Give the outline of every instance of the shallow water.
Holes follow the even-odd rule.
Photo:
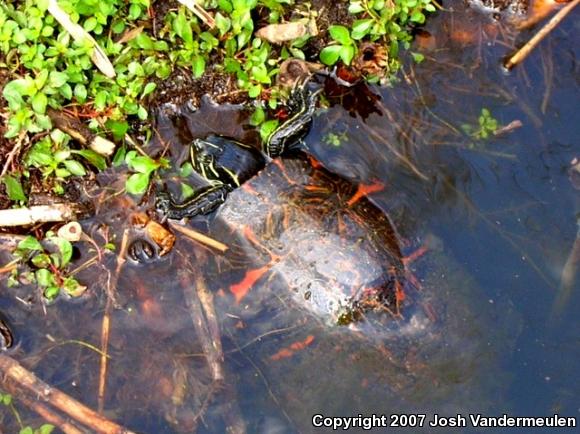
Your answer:
[[[519,67],[507,75],[499,65],[514,41],[505,28],[457,3],[456,12],[441,12],[425,26],[432,38],[423,39],[424,63],[405,66],[407,78],[391,88],[349,89],[326,85],[329,108],[319,111],[306,142],[310,152],[329,169],[355,182],[382,182],[387,188],[372,195],[373,203],[388,213],[398,231],[405,255],[426,245],[428,253],[409,265],[435,318],[425,323],[405,321],[397,337],[361,337],[356,331],[329,326],[291,307],[280,282],[264,275],[243,303],[235,304],[227,289],[235,279],[221,260],[181,238],[172,254],[157,264],[144,266],[129,265],[120,277],[118,290],[123,308],[112,316],[111,361],[106,415],[138,432],[190,432],[197,414],[205,411],[199,432],[222,432],[237,404],[250,433],[312,432],[311,415],[348,416],[397,413],[439,415],[471,414],[529,416],[579,416],[577,363],[580,357],[580,321],[575,313],[580,287],[578,278],[566,289],[561,288],[562,273],[577,234],[576,214],[580,211],[579,193],[572,184],[567,170],[572,159],[580,156],[578,98],[578,48],[573,42],[580,16],[574,13]],[[10,297],[3,297],[0,306],[19,331],[20,345],[12,354],[46,381],[95,407],[99,357],[94,352],[71,344],[47,346],[47,334],[58,343],[75,338],[99,346],[102,305],[95,297],[75,304],[59,303],[44,316],[39,308],[24,309]],[[199,261],[207,265],[203,272],[213,291],[223,339],[226,382],[232,386],[205,403],[205,397],[211,390],[211,378],[184,294],[196,284],[190,271]],[[524,124],[510,133],[481,142],[462,133],[462,124],[475,125],[484,106],[503,126],[517,119]],[[171,145],[175,157],[193,132],[199,132],[199,115],[192,114],[167,129],[180,128],[180,139]],[[102,210],[86,229],[106,221],[121,231],[127,210],[119,205]],[[224,133],[249,139],[248,132],[237,124]],[[330,131],[340,137],[340,146],[327,143]],[[216,125],[224,122],[220,114],[203,118]],[[200,219],[193,224],[203,230],[212,225]],[[298,343],[288,358],[279,351]],[[563,291],[568,294],[555,309],[556,300]],[[6,413],[0,426],[13,423]],[[456,432],[474,432],[470,424]],[[114,269],[114,258],[108,258],[107,268]],[[505,432],[501,427],[485,432]]]

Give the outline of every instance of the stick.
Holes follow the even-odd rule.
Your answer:
[[[562,274],[560,284],[557,295],[552,308],[552,317],[555,318],[561,314],[568,303],[575,287],[575,283],[577,279],[578,270],[580,267],[580,218],[577,223],[578,227],[577,235],[564,266],[562,270]]]
[[[36,412],[39,415],[46,421],[51,424],[57,427],[61,430],[66,434],[85,434],[80,429],[72,424],[66,421],[59,415],[51,411],[51,409],[41,403],[28,398],[24,396],[18,396],[16,398],[29,408]]]
[[[93,62],[102,73],[109,78],[114,78],[116,74],[113,66],[103,50],[89,33],[86,32],[80,25],[73,23],[67,13],[61,9],[56,0],[48,0],[48,10],[53,17],[66,29],[77,42],[82,42],[85,40],[89,40],[93,45],[93,50],[91,54],[91,58]]]
[[[43,205],[28,207],[13,209],[8,209],[0,210],[0,227],[15,226],[25,226],[38,223],[53,222],[61,222],[75,219],[75,216],[79,211],[78,207],[73,204],[54,204],[52,205]]]
[[[212,30],[215,26],[215,21],[213,17],[200,6],[196,2],[196,0],[178,0],[178,2],[185,6],[193,12],[199,18]]]
[[[25,136],[26,136],[26,131],[21,131],[17,140],[13,148],[8,155],[8,157],[6,158],[4,166],[0,174],[0,177],[4,176],[8,170],[13,160],[20,150]]]
[[[106,388],[106,381],[108,365],[108,346],[110,334],[110,326],[111,322],[110,317],[112,309],[116,303],[114,291],[117,285],[119,274],[125,262],[125,255],[127,250],[128,236],[128,229],[124,230],[119,253],[117,259],[117,264],[114,275],[108,282],[106,307],[102,322],[101,333],[101,354],[98,391],[98,410],[101,414],[104,408]]]
[[[47,113],[55,127],[68,134],[83,145],[88,147],[98,154],[106,156],[112,155],[115,149],[115,144],[108,140],[91,132],[83,123],[76,118],[63,112],[48,108]]]
[[[181,233],[191,239],[216,250],[223,254],[228,250],[228,246],[214,239],[202,234],[197,231],[169,221],[169,225],[176,231]]]
[[[507,61],[504,66],[509,70],[513,68],[516,65],[522,62],[541,41],[580,3],[580,0],[573,0],[554,15],[542,29],[536,34],[521,48],[510,58]]]
[[[21,388],[29,392],[38,399],[50,404],[57,409],[68,415],[80,423],[88,427],[95,432],[101,434],[132,434],[132,432],[121,426],[105,418],[84,405],[78,401],[39,379],[36,375],[23,367],[17,361],[6,355],[0,353],[0,384],[4,384],[10,381],[14,382]]]

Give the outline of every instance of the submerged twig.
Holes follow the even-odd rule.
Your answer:
[[[125,229],[121,243],[121,247],[117,259],[117,265],[113,276],[109,280],[107,287],[107,300],[101,328],[101,352],[99,378],[98,395],[98,408],[100,414],[104,408],[106,388],[106,380],[108,364],[108,346],[110,333],[111,311],[116,303],[115,290],[120,272],[123,266],[126,261],[125,256],[127,250],[128,238],[128,229]]]
[[[528,42],[506,61],[504,66],[509,70],[523,61],[544,38],[580,3],[580,0],[573,0],[559,11],[550,19],[546,25],[541,28],[539,32],[534,35]]]
[[[170,221],[169,226],[176,231],[184,235],[193,240],[198,242],[207,247],[209,247],[221,253],[225,253],[228,249],[227,245],[190,228],[174,223]]]
[[[0,354],[0,384],[12,390],[18,390],[28,395],[51,405],[58,410],[68,415],[76,421],[92,430],[92,432],[103,434],[132,434],[132,432],[102,416],[97,413],[63,392],[49,385],[41,380],[33,373],[29,371],[12,358],[4,354]]]
[[[17,396],[18,400],[22,402],[26,406],[41,416],[44,420],[58,428],[65,434],[84,434],[84,431],[80,429],[76,426],[69,422],[68,422],[59,415],[53,412],[50,408],[39,402],[24,396]]]
[[[562,271],[560,286],[558,290],[557,296],[552,309],[552,316],[553,318],[561,314],[561,313],[567,304],[573,291],[577,278],[578,270],[580,263],[580,219],[577,220],[578,230],[574,242]]]

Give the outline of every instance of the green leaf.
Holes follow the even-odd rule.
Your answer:
[[[2,180],[5,186],[8,197],[13,201],[26,201],[27,199],[22,187],[19,177],[13,176],[8,174],[3,177]]]
[[[411,53],[413,58],[416,63],[420,63],[424,61],[424,55],[420,53],[413,52]]]
[[[53,274],[47,269],[43,268],[42,269],[36,270],[35,275],[36,280],[39,286],[47,287],[53,285],[54,285],[55,282]]]
[[[157,169],[159,165],[156,161],[147,156],[141,156],[131,157],[130,158],[128,154],[129,159],[128,164],[131,169],[141,173],[148,174]]]
[[[256,98],[260,95],[262,90],[262,86],[259,84],[255,84],[257,85],[251,85],[249,89],[248,90],[248,96],[251,98]]]
[[[355,53],[355,47],[353,46],[342,46],[339,53],[340,57],[342,60],[346,65],[350,65]]]
[[[157,84],[153,82],[150,82],[146,84],[142,93],[141,98],[143,98],[148,95],[156,89],[157,85]]]
[[[46,110],[46,107],[48,103],[48,99],[46,95],[42,93],[38,93],[36,94],[35,94],[31,101],[33,110],[37,113],[42,114],[44,114]]]
[[[121,121],[109,120],[104,124],[111,132],[113,134],[113,138],[117,141],[119,141],[123,139],[129,128],[129,124],[125,121]]]
[[[203,74],[205,70],[206,65],[205,60],[202,56],[194,56],[192,60],[192,71],[194,78],[200,78]]]
[[[425,22],[425,17],[423,13],[419,11],[416,11],[411,14],[410,21],[421,24]]]
[[[126,184],[126,189],[128,193],[137,195],[145,192],[148,186],[149,182],[149,173],[137,173],[132,175],[127,179]]]
[[[100,170],[105,170],[107,165],[106,163],[106,159],[101,155],[92,150],[88,149],[83,149],[79,150],[70,151],[81,156],[87,160],[91,164],[95,167]]]
[[[87,95],[87,90],[84,84],[79,83],[75,85],[74,90],[74,95],[79,102],[83,103],[86,101]]]
[[[257,107],[255,111],[250,118],[250,124],[253,126],[257,126],[264,122],[266,116],[265,113],[264,109],[261,107]]]
[[[86,171],[82,164],[74,160],[67,160],[63,162],[65,166],[73,175],[78,176],[82,176],[86,175]]]
[[[66,74],[62,72],[55,71],[51,71],[49,75],[49,86],[53,87],[54,88],[59,88],[65,84],[67,82],[68,78],[67,74]]]
[[[98,110],[102,110],[106,107],[107,97],[107,92],[103,90],[98,92],[96,96],[94,101],[95,107]]]
[[[325,64],[329,66],[333,65],[338,61],[342,47],[341,45],[333,45],[324,48],[320,53],[320,60]]]
[[[53,285],[48,287],[47,287],[44,292],[44,297],[50,301],[54,300],[59,294],[60,290],[57,286]]]
[[[333,25],[328,28],[330,34],[333,39],[343,45],[349,45],[353,43],[349,34],[349,30],[344,26],[340,25]]]
[[[98,24],[96,19],[93,17],[88,17],[90,18],[86,19],[83,25],[84,30],[88,31],[86,32],[92,32],[90,31],[94,30],[97,25]]]
[[[48,424],[43,424],[38,430],[38,434],[50,434],[54,431],[55,427],[54,425]]]
[[[185,201],[194,195],[195,191],[191,186],[185,183],[181,183],[181,199]]]
[[[69,158],[71,154],[71,151],[67,149],[68,150],[60,150],[54,153],[54,161],[59,162],[63,162]]]
[[[139,119],[143,121],[147,119],[148,117],[148,113],[146,109],[141,105],[139,105],[139,107],[137,111],[137,115]]]
[[[370,29],[374,22],[372,19],[364,19],[362,20],[356,20],[353,25],[351,34],[353,39],[357,40],[361,39],[368,34]]]
[[[48,268],[51,264],[50,256],[45,253],[39,253],[32,258],[31,261],[35,267],[40,268]]]
[[[260,130],[260,135],[263,141],[266,141],[273,131],[275,131],[278,126],[279,122],[277,119],[273,119],[265,122],[261,125]]]
[[[215,16],[216,27],[217,27],[220,33],[220,36],[223,36],[231,27],[231,19],[224,17],[219,11]]]
[[[44,250],[42,246],[38,240],[34,237],[29,235],[21,241],[19,243],[17,247],[19,250],[36,251],[42,251]]]
[[[21,106],[23,102],[23,96],[31,96],[35,94],[37,90],[35,85],[35,81],[29,77],[13,80],[6,84],[3,90],[3,95],[12,110],[18,110]]]
[[[51,237],[49,241],[56,245],[59,250],[61,259],[61,268],[66,266],[70,261],[72,257],[73,250],[72,245],[69,241],[63,238],[57,237]]]
[[[179,37],[180,36],[187,44],[191,44],[193,41],[193,36],[191,27],[182,9],[179,12],[173,23],[173,28]]]
[[[351,2],[348,8],[348,12],[351,14],[356,14],[364,11],[364,8],[359,0],[355,2]]]

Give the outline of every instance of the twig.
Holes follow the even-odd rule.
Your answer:
[[[84,434],[84,432],[77,427],[63,419],[61,416],[51,411],[51,409],[41,403],[24,396],[17,396],[18,400],[41,416],[44,420],[57,427],[65,434]]]
[[[80,121],[76,117],[66,114],[66,113],[49,108],[47,113],[55,127],[68,134],[85,146],[87,146],[95,152],[101,155],[108,156],[112,155],[115,150],[115,144],[107,139],[104,138],[93,133]]]
[[[0,227],[13,226],[25,226],[38,223],[53,222],[60,222],[74,219],[79,210],[76,204],[63,204],[43,205],[21,208],[0,210]]]
[[[107,300],[101,328],[101,352],[99,378],[98,395],[98,409],[99,413],[103,413],[105,399],[107,370],[108,366],[108,347],[110,332],[111,318],[111,311],[116,303],[114,291],[117,285],[118,278],[122,267],[126,261],[125,257],[127,249],[128,239],[128,228],[123,233],[120,250],[117,259],[117,265],[114,274],[107,284]]]
[[[178,2],[185,6],[189,9],[197,16],[211,29],[212,29],[216,26],[214,18],[199,5],[197,4],[196,0],[178,0]]]
[[[560,285],[555,301],[552,308],[552,320],[561,314],[568,303],[573,292],[577,278],[578,270],[580,267],[580,218],[577,223],[578,225],[578,230],[572,247],[562,270]]]
[[[80,25],[73,23],[67,13],[61,9],[56,0],[49,0],[48,5],[48,10],[53,17],[69,32],[75,41],[79,42],[90,41],[93,45],[93,50],[91,54],[91,58],[93,62],[102,73],[109,78],[114,78],[116,74],[113,66],[103,49],[98,44],[91,35],[84,30]]]
[[[225,253],[228,249],[228,246],[214,239],[202,234],[199,232],[181,225],[169,221],[170,227],[176,231],[181,233],[189,238],[202,244],[207,247],[213,248],[221,253]]]
[[[521,48],[511,57],[507,61],[504,66],[509,70],[524,60],[531,52],[554,28],[580,3],[580,0],[573,0],[554,15],[542,29],[536,34]]]
[[[8,170],[13,160],[20,150],[23,141],[25,136],[26,136],[26,131],[22,131],[19,135],[17,140],[14,146],[8,155],[5,161],[5,163],[0,174],[0,177],[4,176]]]
[[[17,361],[6,355],[0,353],[0,385],[8,384],[10,388],[10,382],[14,382],[21,389],[25,390],[38,399],[48,403],[60,411],[68,415],[80,423],[88,427],[93,431],[100,434],[132,434],[132,432],[121,426],[105,418],[68,395],[42,381],[33,373],[21,366]]]

